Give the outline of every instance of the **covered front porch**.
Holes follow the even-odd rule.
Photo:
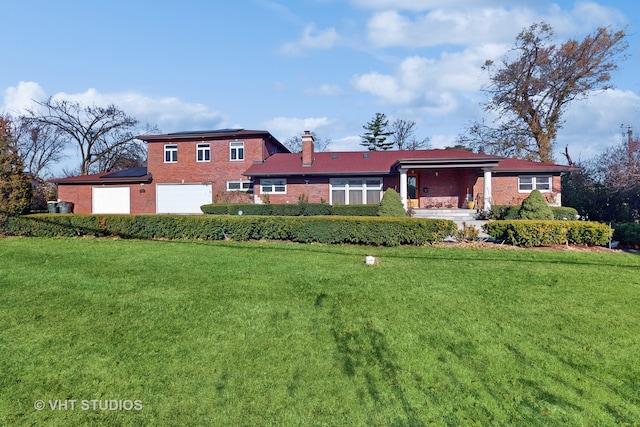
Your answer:
[[[405,209],[465,209],[487,211],[491,209],[492,201],[492,169],[498,165],[501,158],[493,158],[471,159],[413,159],[399,160],[395,166],[399,176],[399,192]]]

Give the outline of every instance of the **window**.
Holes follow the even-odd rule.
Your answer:
[[[286,179],[269,179],[267,180],[261,180],[261,194],[286,194]]]
[[[552,189],[552,176],[519,176],[518,179],[518,188],[519,192],[530,192],[536,189],[542,192],[550,192]]]
[[[210,144],[206,143],[201,143],[197,145],[197,149],[196,158],[197,162],[206,162],[210,161]]]
[[[172,145],[165,145],[164,147],[165,159],[165,163],[174,163],[178,161],[178,146],[174,144],[170,144]]]
[[[231,142],[230,145],[230,160],[235,161],[240,160],[244,160],[244,142],[240,141],[238,142]]]
[[[377,204],[381,202],[382,184],[382,179],[378,178],[354,178],[352,179],[333,179],[330,181],[331,191],[331,199],[330,203],[334,205],[349,204]]]
[[[226,181],[227,191],[242,191],[246,192],[247,191],[252,187],[252,182],[250,181],[243,180],[239,180],[235,181]]]

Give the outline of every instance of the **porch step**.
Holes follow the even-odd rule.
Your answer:
[[[457,222],[464,221],[472,221],[476,220],[477,214],[476,210],[472,209],[415,209],[414,207],[412,216],[416,218],[421,218],[444,219],[453,220]]]

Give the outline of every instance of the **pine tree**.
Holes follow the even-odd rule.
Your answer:
[[[32,186],[28,175],[23,172],[24,165],[18,153],[17,147],[11,136],[9,121],[4,118],[0,117],[0,217],[29,213],[32,193]]]
[[[537,220],[554,220],[553,212],[547,203],[543,195],[536,189],[531,192],[522,202],[519,212],[520,219]]]
[[[392,188],[388,188],[384,193],[378,211],[379,216],[403,217],[408,216],[403,206],[401,198],[399,194]]]
[[[388,131],[388,120],[384,113],[376,113],[375,117],[363,127],[367,131],[360,137],[364,140],[360,143],[371,151],[374,151],[379,149],[383,150],[387,150],[392,148],[395,142],[391,141],[387,141],[387,137],[393,134],[393,132]]]

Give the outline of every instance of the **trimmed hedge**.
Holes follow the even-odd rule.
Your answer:
[[[336,205],[332,207],[332,215],[345,216],[378,216],[379,205],[377,204],[374,205],[370,204],[355,204],[351,205]]]
[[[378,204],[356,205],[341,205],[333,206],[326,203],[308,203],[286,204],[233,204],[208,204],[201,206],[202,213],[209,215],[238,215],[239,210],[244,215],[294,216],[336,215],[343,216],[377,216],[380,207]]]
[[[543,246],[550,246],[564,244],[584,244],[592,246],[605,246],[610,241],[613,231],[608,225],[596,222],[578,221],[534,220],[511,220],[507,221],[495,221],[489,222],[482,227],[494,239],[513,245],[526,247]]]
[[[451,234],[456,227],[454,222],[446,220],[376,217],[311,216],[307,217],[261,216],[237,216],[137,215],[81,215],[37,214],[10,218],[5,221],[2,232],[7,235],[53,237],[88,236],[116,236],[124,238],[149,239],[192,239],[215,240],[229,239],[241,241],[250,240],[283,240],[305,243],[315,242],[334,244],[349,243],[353,244],[390,246],[405,245],[422,245],[442,240]]]
[[[520,206],[516,205],[515,206],[503,205],[494,205],[491,211],[487,216],[488,219],[501,220],[511,220],[520,219],[519,212]],[[575,208],[569,207],[550,207],[552,211],[555,220],[575,220],[578,212]]]

